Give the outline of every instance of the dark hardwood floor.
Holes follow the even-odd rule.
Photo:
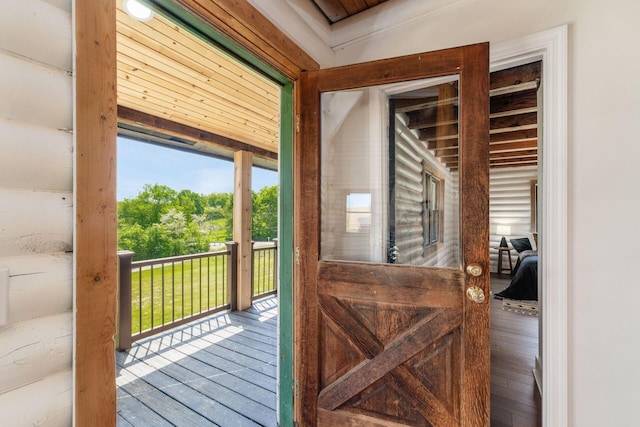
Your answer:
[[[541,425],[541,401],[532,372],[535,366],[535,358],[538,353],[538,317],[515,313],[502,310],[502,302],[491,295],[491,427],[536,427]],[[511,278],[506,276],[491,275],[491,289],[493,294],[499,292],[508,286]]]

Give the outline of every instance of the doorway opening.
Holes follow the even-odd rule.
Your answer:
[[[183,9],[157,2],[153,19],[141,22],[134,20],[118,7],[117,16],[118,126],[120,135],[136,140],[233,162],[226,176],[209,176],[208,180],[231,181],[231,203],[210,206],[212,216],[220,206],[233,217],[233,227],[227,220],[224,244],[208,248],[206,253],[171,255],[154,261],[128,262],[129,270],[120,267],[120,273],[129,271],[129,281],[141,283],[119,293],[139,298],[138,317],[120,323],[119,341],[122,349],[131,347],[132,338],[122,341],[123,330],[133,329],[135,338],[143,340],[129,352],[117,355],[119,420],[130,423],[136,420],[151,423],[161,420],[180,423],[186,419],[201,424],[231,417],[240,423],[259,419],[265,426],[276,423],[278,409],[284,413],[291,404],[291,355],[278,351],[277,338],[292,341],[290,328],[277,326],[278,305],[290,311],[292,234],[292,84],[287,78],[249,55]],[[276,205],[252,215],[251,205],[262,203],[267,196],[251,192],[257,168],[277,171],[279,195]],[[159,238],[163,229],[175,230],[182,203],[165,201],[176,206],[161,214],[160,223],[153,225],[151,234]],[[212,234],[206,229],[207,217],[185,218],[189,226],[199,221],[196,240]],[[205,203],[204,198],[190,190],[183,193],[187,205]],[[262,227],[273,232],[267,245],[255,244]],[[151,309],[143,311],[145,282],[151,294]],[[223,309],[247,311],[220,314],[212,318],[203,316]],[[270,280],[279,297],[262,291]],[[162,411],[152,404],[159,395],[166,405]],[[135,311],[136,302],[132,300],[131,309],[121,306],[120,312]],[[265,220],[252,223],[252,217],[261,216]],[[277,393],[277,377],[284,393]],[[217,348],[218,341],[226,341],[226,347]],[[163,173],[174,175],[170,166]],[[163,335],[153,338],[155,330]],[[270,268],[257,269],[263,263]],[[143,322],[150,316],[150,326]],[[176,345],[165,345],[167,340]]]
[[[490,76],[491,91],[490,130],[490,210],[489,215],[491,250],[491,418],[493,423],[510,425],[521,424],[540,425],[541,403],[533,372],[539,351],[538,313],[541,303],[538,291],[538,266],[536,214],[536,198],[531,197],[539,176],[539,105],[542,101],[541,60],[492,72]]]

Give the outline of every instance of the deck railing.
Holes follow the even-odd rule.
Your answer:
[[[124,350],[130,348],[133,342],[222,310],[235,310],[237,306],[237,242],[226,243],[226,250],[158,259],[131,262],[135,253],[128,251],[119,252],[119,301],[118,350]],[[254,243],[252,259],[252,300],[277,293],[277,240],[272,244]]]
[[[278,253],[278,240],[274,239],[271,243],[257,242],[253,242],[252,259],[252,300],[254,300],[278,293],[277,292]]]

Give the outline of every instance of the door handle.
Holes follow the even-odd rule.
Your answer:
[[[485,300],[485,295],[483,289],[476,286],[473,286],[468,288],[466,293],[468,298],[472,301],[479,304],[483,303]]]
[[[483,268],[478,264],[474,263],[467,265],[466,270],[467,273],[472,276],[477,277],[481,276],[483,272]]]

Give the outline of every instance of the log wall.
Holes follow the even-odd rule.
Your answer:
[[[492,248],[499,246],[502,235],[497,234],[497,225],[511,225],[511,237],[506,235],[507,239],[525,237],[533,231],[531,227],[531,181],[537,180],[537,167],[521,167],[519,168],[498,168],[490,170],[490,245],[491,249],[490,256],[492,273],[497,271],[498,251]],[[513,267],[517,259],[517,252],[513,249],[511,252]],[[504,255],[503,268],[509,263]]]
[[[458,172],[452,173],[441,164],[426,147],[400,120],[396,120],[395,164],[396,168],[395,205],[396,213],[396,239],[395,243],[398,248],[398,263],[434,267],[458,268],[460,264],[459,201]],[[440,242],[432,247],[424,248],[424,232],[422,220],[424,197],[424,168],[439,178],[444,185],[444,200],[441,200],[442,222]]]
[[[23,0],[18,2],[3,2],[0,17],[0,118],[0,204],[0,268],[9,268],[8,325],[0,326],[0,411],[3,425],[20,426],[67,426],[72,424],[72,333],[73,163],[73,129],[72,29],[71,0]]]

